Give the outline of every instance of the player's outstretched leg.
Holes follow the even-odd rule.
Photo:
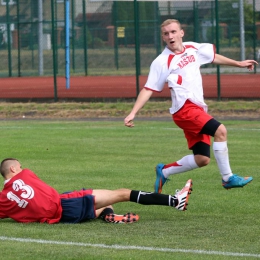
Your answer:
[[[132,213],[128,213],[123,215],[119,215],[112,213],[108,214],[107,214],[104,219],[106,222],[113,223],[133,223],[138,221],[139,220],[139,216],[136,214]]]
[[[184,187],[179,191],[176,191],[176,194],[173,196],[178,199],[178,204],[174,207],[177,209],[183,211],[187,210],[188,200],[192,190],[192,181],[190,178],[186,183]]]
[[[229,189],[233,188],[242,187],[244,186],[253,180],[253,178],[251,177],[241,177],[235,174],[234,174],[230,177],[229,178],[227,182],[225,182],[222,178],[222,185],[225,189]]]
[[[154,186],[155,193],[160,193],[162,192],[162,188],[166,181],[167,183],[168,179],[164,177],[163,172],[162,174],[162,170],[164,166],[165,165],[161,163],[157,165],[155,169],[156,171],[156,180]]]

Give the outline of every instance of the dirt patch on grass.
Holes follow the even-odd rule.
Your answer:
[[[116,118],[122,118],[126,117],[133,107],[133,102],[104,103],[72,102],[44,103],[0,103],[0,119],[21,119],[25,118],[30,119],[74,119],[107,118],[111,119]],[[209,113],[216,118],[221,119],[242,119],[255,120],[260,119],[260,101],[256,103],[250,102],[243,103],[240,100],[239,103],[233,102],[226,102],[218,103],[209,101]],[[171,105],[171,101],[166,101],[162,102],[148,102],[143,109],[141,109],[136,117],[139,118],[172,118],[168,110]]]
[[[124,111],[114,111],[92,110],[76,110],[70,111],[72,110],[44,111],[37,111],[26,111],[22,112],[16,111],[10,111],[7,113],[0,112],[0,119],[20,119],[24,118],[31,119],[74,119],[95,118],[124,118],[128,114]],[[238,111],[240,112],[234,111],[212,111],[211,115],[216,118],[223,119],[242,119],[255,120],[260,119],[260,113],[253,111]],[[135,117],[142,118],[171,118],[170,112],[166,111],[150,111],[148,112],[141,112]]]

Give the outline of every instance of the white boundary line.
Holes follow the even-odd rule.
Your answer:
[[[73,242],[57,241],[49,240],[33,239],[27,238],[18,238],[12,237],[0,236],[0,240],[7,241],[13,241],[27,243],[49,244],[63,245],[74,246],[87,247],[104,248],[108,249],[127,250],[131,250],[152,251],[166,252],[179,253],[188,253],[195,254],[214,255],[231,256],[242,257],[249,257],[260,258],[260,254],[241,253],[229,252],[216,251],[196,250],[182,249],[160,248],[155,247],[133,246],[112,245],[98,244],[85,243]]]

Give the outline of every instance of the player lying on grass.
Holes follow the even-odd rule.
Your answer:
[[[129,201],[145,205],[157,205],[174,207],[179,210],[184,211],[188,205],[188,201],[192,188],[192,180],[188,180],[181,191],[177,191],[175,195],[169,195],[125,189],[111,190],[102,190],[84,189],[77,191],[67,192],[60,194],[53,188],[37,177],[37,175],[28,169],[22,169],[20,162],[14,158],[6,158],[1,162],[0,171],[4,179],[4,187],[0,195],[0,218],[10,218],[18,222],[28,223],[29,222],[46,222],[50,224],[62,222],[63,223],[78,223],[98,218],[102,219],[107,222],[114,223],[130,223],[138,221],[139,216],[132,213],[128,213],[124,215],[118,215],[114,214],[112,204]]]
[[[202,79],[200,69],[201,65],[212,63],[218,65],[225,65],[251,69],[259,63],[253,60],[237,61],[215,53],[215,48],[213,44],[205,43],[187,42],[183,42],[184,32],[179,21],[174,19],[168,19],[162,23],[161,30],[162,40],[165,42],[166,46],[162,53],[152,62],[146,84],[139,94],[130,114],[125,118],[124,122],[127,127],[134,127],[133,121],[137,113],[146,103],[150,98],[154,92],[161,92],[167,82],[171,93],[172,103],[170,110],[173,120],[177,126],[183,130],[189,148],[193,154],[189,154],[179,159],[167,164],[160,163],[156,167],[156,179],[154,187],[156,192],[161,193],[163,186],[171,175],[185,172],[208,165],[210,161],[210,153],[211,137],[214,137],[213,148],[214,155],[222,178],[222,186],[227,189],[246,186],[253,178],[251,177],[242,177],[233,173],[230,166],[227,142],[227,130],[225,126],[207,113],[207,106],[204,101]],[[169,143],[168,147],[172,146]]]

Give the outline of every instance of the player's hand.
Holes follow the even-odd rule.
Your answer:
[[[246,61],[242,61],[241,64],[242,67],[246,67],[247,69],[251,71],[252,70],[253,70],[255,65],[258,65],[258,62],[254,60],[244,60]]]
[[[131,117],[130,115],[124,119],[124,122],[125,126],[130,127],[134,127],[133,117]]]

